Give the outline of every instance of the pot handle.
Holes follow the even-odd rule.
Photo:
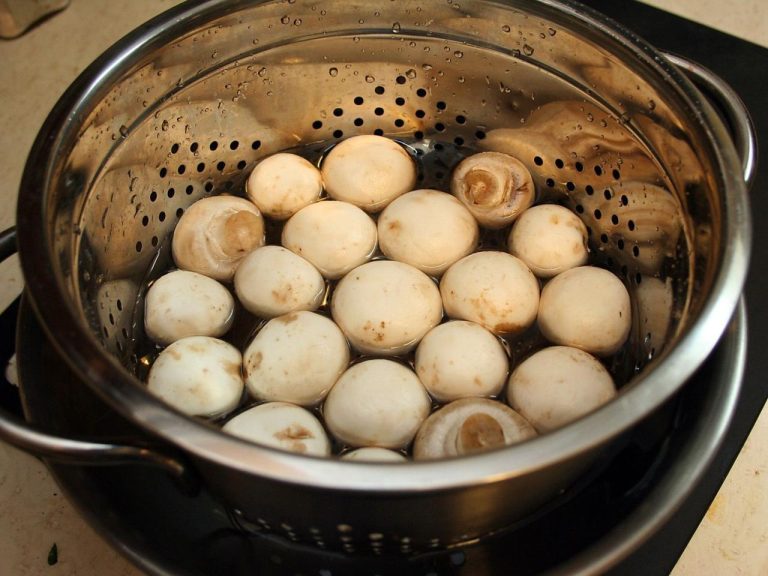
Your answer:
[[[751,187],[756,174],[757,154],[757,146],[756,131],[748,110],[739,96],[723,79],[707,68],[693,61],[679,55],[664,52],[665,57],[684,72],[689,78],[703,93],[721,115],[731,133],[734,144],[742,162],[743,177],[748,191]]]
[[[176,457],[148,447],[102,443],[64,438],[52,435],[36,429],[0,407],[0,439],[31,454],[66,464],[94,466],[100,465],[143,464],[163,469],[173,478],[184,492],[191,495],[197,492],[198,484],[195,476],[190,467]],[[0,262],[17,252],[16,230],[12,227],[0,233]]]

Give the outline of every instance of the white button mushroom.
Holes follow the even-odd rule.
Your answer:
[[[388,258],[412,265],[430,275],[440,275],[453,263],[472,252],[476,247],[479,233],[477,223],[471,213],[453,196],[437,190],[422,189],[407,193],[394,200],[382,213],[378,220],[378,236],[381,250]]]
[[[323,399],[347,366],[349,361],[349,351],[347,342],[338,327],[329,319],[316,313],[303,311],[288,314],[271,320],[261,328],[244,352],[244,364],[247,388],[256,399],[284,401],[307,406],[315,404]]]
[[[498,152],[482,152],[468,157],[458,164],[452,175],[451,191],[472,213],[481,225],[494,229],[502,228],[515,220],[521,213],[532,205],[535,198],[535,189],[531,174],[524,164],[512,156]]]
[[[305,207],[288,220],[282,232],[282,243],[286,248],[308,260],[328,279],[338,279],[352,269],[368,261],[376,250],[377,242],[376,224],[368,215],[359,208],[346,202],[323,201]]]
[[[218,337],[224,335],[232,325],[234,314],[234,299],[228,290],[217,281],[195,272],[176,270],[162,276],[152,283],[146,295],[144,313],[144,326],[146,335],[155,342],[164,346],[182,338],[190,336],[205,336]]]
[[[330,442],[321,423],[314,415],[304,408],[286,402],[270,402],[255,406],[235,416],[224,425],[222,430],[228,433],[252,442],[306,455],[323,456],[330,456]]]
[[[377,447],[363,447],[344,453],[341,457],[342,460],[353,461],[378,462],[403,462],[408,460],[402,453],[393,450]]]
[[[532,207],[521,214],[512,227],[508,242],[510,253],[519,258],[540,278],[549,278],[571,268],[583,265],[587,262],[588,256],[586,226],[578,216],[565,207],[551,204],[544,204]]]
[[[232,196],[212,196],[200,200],[191,205],[179,220],[175,229],[172,242],[173,258],[179,268],[197,272],[220,281],[230,281],[239,262],[247,253],[264,244],[265,239],[264,224],[261,213],[253,203],[245,199]]]
[[[300,156],[288,153],[277,153],[260,161],[252,171],[246,183],[246,193],[256,206],[266,215],[279,220],[287,219],[304,207],[318,200],[323,190],[323,184],[320,172],[314,165]]]
[[[306,260],[286,249],[278,246],[263,246],[248,254],[237,268],[234,278],[234,287],[239,300],[248,311],[260,317],[271,318],[295,311],[317,309],[322,303],[326,288],[323,278],[316,268]]]
[[[506,381],[508,373],[508,358],[502,345],[494,335],[477,323],[465,321],[451,321],[433,328],[422,340],[416,349],[415,360],[415,370],[428,392],[437,400],[442,402],[470,396],[492,396],[498,394]]]
[[[394,141],[382,136],[368,135],[362,135],[349,138],[339,143],[328,154],[320,167],[328,194],[335,199],[349,202],[358,206],[369,212],[378,212],[395,198],[413,189],[416,181],[416,166],[407,151]]]
[[[407,445],[428,415],[430,408],[429,396],[414,372],[402,364],[390,360],[374,359],[355,364],[342,375],[327,396],[323,411],[328,428],[337,439],[352,446],[377,446],[387,448],[401,448]]]
[[[608,356],[617,352],[627,339],[631,325],[630,299],[626,288],[619,278],[607,270],[590,266],[582,266],[565,271],[548,282],[542,291],[537,323],[545,338],[555,344],[575,347],[600,356]]]
[[[536,436],[536,431],[524,417],[498,401],[481,398],[466,398],[454,401],[431,414],[421,427],[415,437],[413,450],[414,458],[418,460],[444,458],[470,454],[517,443]]]
[[[510,377],[507,392],[507,400],[512,407],[517,410],[541,433],[553,430],[579,418],[606,403],[616,395],[616,390],[611,376],[602,364],[590,354],[572,347],[554,346],[539,351],[528,358],[515,369]]]
[[[452,318],[469,320],[480,324],[497,334],[513,334],[523,331],[535,321],[539,303],[539,285],[534,275],[521,260],[507,253],[492,251],[474,253],[458,261],[445,272],[440,284],[440,290],[447,315]]]
[[[175,341],[162,351],[153,364],[148,377],[148,390],[172,406],[188,415],[210,417],[221,416],[234,409],[241,399],[244,386],[241,370],[242,357],[239,351],[233,346],[221,340],[204,336],[192,336]]]
[[[358,267],[345,276],[334,289],[331,306],[333,318],[356,349],[363,353],[385,355],[397,355],[405,353],[415,347],[424,335],[441,321],[442,309],[438,288],[430,278],[412,266],[394,261],[373,261]]]

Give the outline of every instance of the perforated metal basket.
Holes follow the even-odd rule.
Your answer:
[[[671,62],[629,33],[573,2],[406,1],[379,3],[336,1],[231,2],[222,0],[181,5],[141,28],[107,52],[70,88],[49,117],[33,149],[23,180],[18,219],[22,264],[33,304],[51,339],[88,384],[131,420],[184,452],[205,483],[252,529],[276,531],[292,539],[353,552],[409,552],[464,543],[512,523],[562,491],[619,435],[664,403],[702,362],[724,331],[739,298],[748,262],[750,226],[743,171],[752,159],[747,136],[742,163],[721,118]],[[142,298],[148,282],[170,266],[169,245],[175,224],[191,203],[210,194],[243,194],[245,178],[259,159],[277,151],[294,150],[317,162],[339,139],[372,132],[396,139],[411,151],[419,167],[420,186],[447,190],[452,168],[465,156],[480,150],[499,150],[518,156],[534,173],[538,201],[562,203],[581,216],[589,229],[592,261],[619,274],[631,292],[634,318],[631,339],[610,366],[623,388],[615,401],[572,425],[517,446],[450,461],[393,465],[317,459],[256,446],[220,433],[215,425],[184,417],[148,394],[140,380],[149,349],[142,332]],[[720,86],[731,124],[740,129],[749,125],[732,94]],[[511,342],[513,359],[529,352],[532,339]],[[500,248],[504,234],[487,232],[482,246]]]

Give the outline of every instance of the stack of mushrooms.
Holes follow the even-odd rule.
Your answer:
[[[537,204],[532,176],[519,160],[499,152],[482,152],[467,157],[454,167],[450,191],[417,188],[417,161],[402,144],[382,136],[363,135],[345,139],[332,148],[317,167],[299,155],[279,152],[260,161],[248,178],[244,197],[210,196],[193,204],[179,219],[171,249],[176,267],[150,284],[145,298],[145,331],[160,350],[148,374],[148,389],[181,412],[212,421],[226,432],[259,444],[310,455],[339,457],[345,460],[393,461],[455,457],[514,444],[562,426],[598,408],[617,393],[605,363],[627,340],[631,323],[630,300],[623,282],[609,271],[590,265],[586,225],[563,205]],[[227,340],[235,314],[251,315],[254,333],[241,350]],[[508,230],[506,250],[481,249],[479,239],[486,230]],[[535,331],[540,344],[522,354],[512,353],[515,341]],[[281,227],[280,245],[265,243],[265,224]]]

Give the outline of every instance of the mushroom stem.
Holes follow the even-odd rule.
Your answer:
[[[459,432],[456,437],[456,449],[458,454],[467,454],[502,446],[505,444],[503,428],[496,419],[487,414],[481,413],[477,413],[469,416],[461,426]]]
[[[499,178],[490,171],[482,168],[476,168],[469,171],[464,178],[467,189],[467,197],[471,200],[472,204],[487,207],[494,207],[504,203],[504,193],[505,183],[499,181]]]

